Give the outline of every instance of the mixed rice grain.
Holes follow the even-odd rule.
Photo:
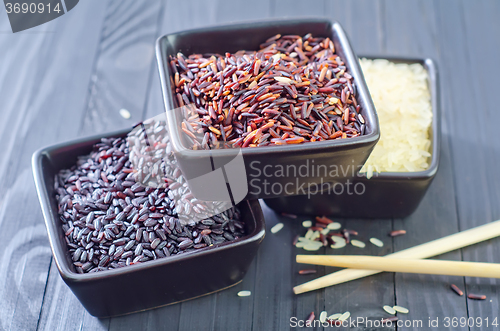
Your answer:
[[[333,42],[329,38],[315,37],[308,34],[302,37],[297,35],[274,36],[263,43],[258,51],[242,50],[232,54],[194,54],[187,56],[181,53],[170,57],[171,81],[178,108],[190,104],[182,110],[184,120],[181,128],[194,149],[237,147],[254,147],[291,144],[356,137],[364,134],[365,120],[360,113],[360,107],[356,99],[356,85],[343,60],[336,54]]]

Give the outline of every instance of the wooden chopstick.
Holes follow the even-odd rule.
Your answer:
[[[346,255],[341,256],[311,255],[297,255],[296,261],[300,263],[329,266],[383,271],[442,275],[463,276],[475,277],[500,278],[500,264],[494,263],[466,262],[458,261],[437,260],[415,259],[402,259],[386,257],[372,256]]]
[[[500,220],[454,234],[426,243],[393,253],[385,256],[387,257],[405,259],[423,259],[438,255],[468,246],[480,242],[500,236]],[[382,272],[378,270],[354,269],[344,269],[297,286],[293,288],[294,294],[299,294],[361,278]]]

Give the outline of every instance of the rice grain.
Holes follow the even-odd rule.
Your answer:
[[[429,129],[432,122],[432,114],[430,94],[427,84],[428,76],[427,72],[421,64],[397,64],[384,59],[369,60],[361,58],[360,63],[371,95],[377,110],[381,133],[380,139],[361,170],[370,179],[374,173],[391,172],[414,172],[426,170],[429,166],[431,141],[429,134]],[[364,119],[358,117],[359,121],[363,123]]]

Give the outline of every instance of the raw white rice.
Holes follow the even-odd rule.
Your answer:
[[[240,297],[246,297],[251,295],[251,291],[243,290],[244,291],[240,291],[236,294]]]
[[[380,239],[372,237],[368,240],[374,245],[378,247],[383,247],[384,245],[384,244]]]
[[[312,226],[312,221],[308,220],[306,220],[302,222],[302,226],[306,228],[308,228]]]
[[[365,248],[366,244],[363,242],[359,240],[354,239],[352,240],[351,241],[351,245],[356,246],[354,247]]]
[[[333,236],[331,237],[334,242],[330,247],[334,249],[338,249],[342,248],[346,246],[346,241],[344,238],[336,236]]]
[[[336,314],[331,315],[326,319],[331,320],[336,320],[342,316],[344,314],[340,313],[336,313]]]
[[[343,321],[348,319],[351,315],[352,314],[348,311],[347,311],[341,315],[338,319],[339,321]]]
[[[395,315],[396,313],[396,312],[393,308],[393,307],[386,305],[385,306],[384,304],[383,309],[389,314]]]
[[[284,224],[282,223],[278,223],[275,225],[270,229],[271,233],[275,234],[276,233],[278,232],[283,228]]]
[[[395,305],[397,306],[393,306],[393,309],[397,312],[405,314],[409,313],[409,310],[407,308],[399,306]]]
[[[341,228],[341,224],[337,222],[332,222],[327,225],[327,228],[331,230],[337,230]]]
[[[429,135],[429,130],[432,120],[432,112],[430,100],[430,94],[427,84],[428,73],[421,64],[398,64],[382,59],[370,60],[361,58],[360,63],[371,95],[375,105],[379,120],[381,133],[379,141],[361,171],[371,178],[375,172],[410,172],[423,171],[429,167],[431,141]]]
[[[126,119],[130,119],[131,117],[131,113],[126,109],[123,108],[119,110],[120,115],[124,118]]]

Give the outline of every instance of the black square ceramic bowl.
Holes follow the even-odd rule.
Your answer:
[[[53,255],[59,271],[63,279],[91,315],[99,317],[115,316],[149,309],[186,300],[221,290],[239,283],[247,271],[265,234],[264,218],[258,201],[246,201],[239,204],[247,235],[232,242],[143,263],[94,273],[80,274],[75,271],[69,255],[57,210],[54,188],[54,176],[59,170],[68,168],[75,164],[78,156],[89,154],[93,145],[103,137],[125,137],[130,130],[126,130],[99,136],[94,136],[56,145],[39,150],[33,156],[32,164],[35,182],[43,213]]]
[[[310,185],[333,179],[310,172],[305,176],[295,176],[291,170],[283,176],[269,176],[265,174],[280,167],[290,167],[297,168],[335,164],[344,168],[356,168],[365,162],[379,138],[379,129],[377,116],[357,59],[345,33],[340,25],[323,19],[274,20],[212,27],[169,34],[157,39],[156,52],[161,83],[171,139],[180,167],[187,180],[194,195],[205,200],[210,200],[209,196],[202,195],[208,190],[202,186],[200,191],[189,180],[205,174],[202,164],[221,166],[234,159],[237,152],[231,149],[203,150],[193,150],[186,146],[182,138],[180,127],[181,117],[173,89],[172,70],[169,64],[169,57],[180,52],[187,56],[196,53],[216,53],[235,52],[239,50],[257,50],[266,39],[277,34],[292,34],[304,36],[309,33],[318,37],[329,37],[333,42],[337,53],[343,60],[357,87],[357,98],[361,108],[360,112],[366,120],[365,135],[353,138],[307,143],[303,144],[246,148],[240,150],[246,170],[246,182],[250,184],[245,199],[294,195],[299,194]],[[240,176],[245,180],[245,172]],[[274,184],[275,190],[271,190]]]
[[[433,118],[429,133],[432,141],[430,165],[427,170],[418,172],[389,172],[375,173],[373,177],[368,180],[363,174],[353,178],[351,182],[351,195],[345,191],[341,194],[330,194],[326,192],[308,197],[307,195],[269,199],[265,199],[265,203],[271,208],[278,212],[315,215],[327,215],[352,218],[403,218],[413,213],[419,204],[436,174],[439,162],[441,127],[438,74],[435,62],[430,59],[419,59],[376,57],[370,56],[369,59],[384,58],[392,62],[409,64],[416,63],[422,64],[428,72],[428,85],[431,95],[431,102]],[[353,190],[358,186],[358,193],[363,192],[360,196]]]

